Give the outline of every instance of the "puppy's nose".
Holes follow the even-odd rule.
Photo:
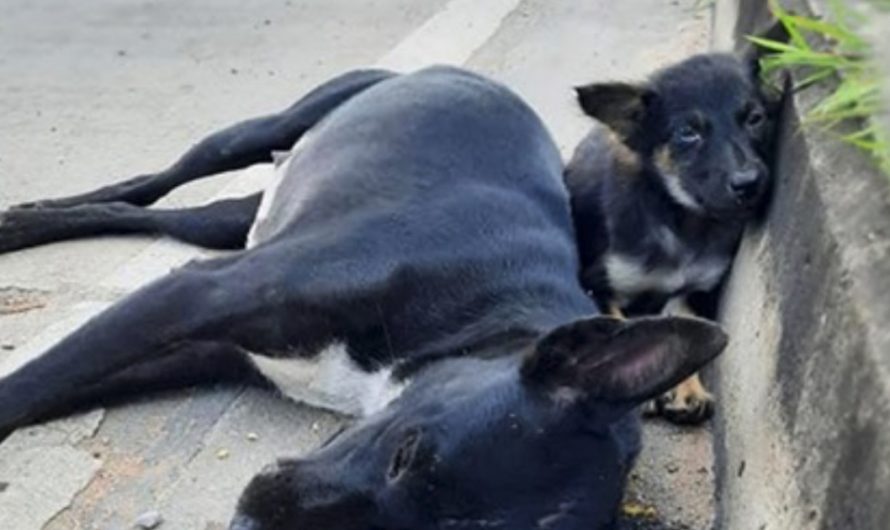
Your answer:
[[[740,200],[748,200],[755,196],[758,188],[760,173],[755,169],[747,169],[734,172],[730,177],[729,188]]]

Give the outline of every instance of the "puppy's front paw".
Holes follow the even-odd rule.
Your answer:
[[[683,425],[697,425],[707,421],[714,413],[714,398],[703,386],[696,375],[686,380],[675,388],[656,399],[655,404],[659,414],[672,423]]]

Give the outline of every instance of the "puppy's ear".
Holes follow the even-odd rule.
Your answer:
[[[656,98],[654,91],[643,86],[625,83],[599,83],[575,87],[579,104],[585,113],[601,122],[617,133],[623,140],[632,137],[638,129],[642,125]]]
[[[557,328],[539,341],[533,354],[525,360],[522,370],[523,380],[556,395],[569,396],[583,402],[599,401],[634,406],[663,393],[691,375],[722,351],[727,343],[727,336],[718,325],[701,319],[681,317],[654,317],[624,321],[606,317],[596,317],[579,321]]]

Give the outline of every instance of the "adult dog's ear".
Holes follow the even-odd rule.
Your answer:
[[[723,350],[727,343],[727,336],[718,325],[701,319],[681,317],[653,317],[624,321],[606,317],[597,317],[579,321],[557,328],[539,341],[533,354],[526,359],[522,369],[523,379],[529,384],[541,387],[555,395],[569,396],[574,399],[587,402],[596,401],[634,406],[663,393],[694,373]]]
[[[580,105],[584,112],[607,126],[619,135],[622,139],[626,140],[634,136],[651,111],[656,95],[652,90],[643,86],[625,83],[596,83],[587,85],[575,87],[576,94]]]

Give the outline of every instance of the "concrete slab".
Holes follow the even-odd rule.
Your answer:
[[[0,208],[26,200],[76,193],[166,164],[204,133],[242,118],[283,107],[315,84],[346,69],[375,63],[406,70],[426,61],[464,63],[511,84],[542,113],[566,154],[589,125],[572,103],[570,86],[595,79],[640,77],[659,64],[707,47],[707,15],[692,8],[695,0],[604,2],[498,0],[494,2],[385,0],[360,5],[344,0],[225,1],[181,3],[159,0],[135,4],[121,0],[101,0],[84,7],[55,0],[11,0],[0,6],[0,47],[15,51],[0,57],[0,76],[10,80],[0,90]],[[342,424],[341,419],[255,391],[231,388],[194,390],[149,398],[131,405],[21,431],[0,448],[0,527],[17,529],[128,528],[140,514],[155,510],[165,519],[160,528],[222,528],[247,477],[276,457],[306,453]],[[164,240],[108,238],[55,245],[0,257],[0,288],[23,290],[41,303],[0,317],[0,375],[39,352],[88,315],[186,260],[208,254]],[[647,428],[648,448],[633,481],[634,499],[655,506],[662,520],[677,528],[707,529],[711,498],[710,465],[710,438],[707,431],[681,432],[656,423]],[[196,204],[217,196],[244,193],[262,185],[247,178],[222,176],[185,187],[164,200],[167,205]],[[22,440],[46,440],[37,453],[27,450]],[[631,522],[639,528],[662,524],[640,519]],[[83,434],[52,438],[71,429]]]
[[[70,504],[74,496],[90,482],[102,463],[88,452],[76,447],[79,443],[95,434],[103,416],[101,410],[55,422],[50,426],[35,427],[19,430],[8,438],[0,448],[0,477],[5,477],[0,515],[0,528],[40,528],[45,521]]]

